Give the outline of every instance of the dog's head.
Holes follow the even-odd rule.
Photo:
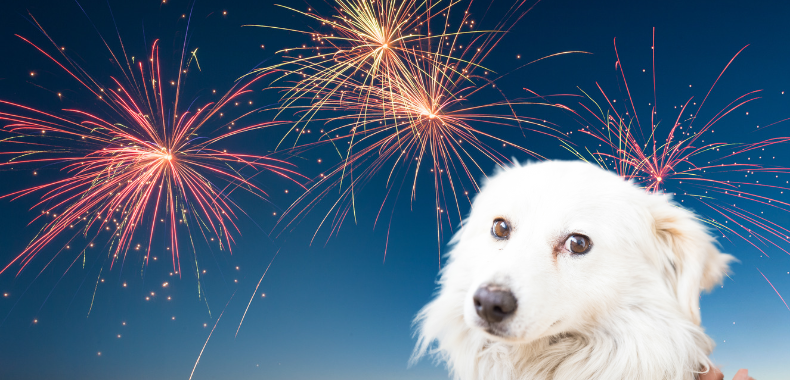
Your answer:
[[[465,323],[471,328],[485,332],[490,338],[514,342],[528,342],[542,337],[580,330],[633,299],[664,299],[668,305],[695,323],[700,323],[698,300],[701,289],[709,289],[721,281],[732,257],[719,252],[712,237],[692,213],[672,203],[668,195],[648,193],[614,174],[587,163],[552,161],[508,168],[490,178],[474,201],[471,214],[456,237],[450,260],[442,278],[442,292],[463,293],[463,311]]]

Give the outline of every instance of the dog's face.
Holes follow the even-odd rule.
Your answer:
[[[491,338],[513,342],[527,342],[543,337],[580,329],[627,302],[630,297],[671,297],[678,311],[699,324],[698,299],[700,288],[708,288],[721,280],[731,257],[717,252],[712,240],[692,214],[672,204],[666,196],[647,193],[613,174],[586,163],[554,161],[506,169],[488,181],[474,202],[471,213],[458,237],[442,280],[443,291],[464,292],[463,305],[464,320],[471,329],[482,331]]]

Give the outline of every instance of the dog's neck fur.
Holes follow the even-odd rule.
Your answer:
[[[429,308],[448,304],[434,301],[423,310],[417,356],[423,355],[434,340],[439,342],[432,351],[445,361],[456,379],[469,380],[502,379],[523,380],[575,379],[630,380],[695,380],[699,371],[706,371],[710,363],[707,355],[712,351],[714,344],[701,328],[680,313],[671,313],[643,298],[635,298],[633,303],[621,306],[598,318],[594,326],[579,330],[587,333],[570,332],[542,338],[527,344],[514,344],[492,340],[480,331],[471,329],[465,324],[461,309],[426,312]],[[462,324],[451,328],[448,323]]]

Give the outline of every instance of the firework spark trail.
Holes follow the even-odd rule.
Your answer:
[[[199,363],[201,357],[213,333],[232,299],[235,294],[235,290],[229,299],[222,311],[218,317],[207,338],[203,346],[202,347],[192,371],[190,375],[189,380],[191,380],[194,375],[196,368]]]
[[[153,42],[147,62],[130,63],[123,51],[124,61],[115,61],[124,80],[112,78],[110,86],[104,86],[68,57],[39,25],[40,29],[63,57],[59,60],[25,38],[20,37],[75,79],[110,111],[111,119],[81,109],[66,109],[58,115],[13,102],[0,100],[0,120],[7,122],[2,129],[12,136],[1,141],[22,146],[26,149],[0,150],[0,155],[12,156],[2,166],[58,165],[69,177],[7,194],[1,197],[14,199],[41,192],[40,201],[31,208],[44,207],[43,213],[31,221],[52,217],[24,250],[2,269],[1,274],[14,264],[19,264],[19,273],[44,249],[69,230],[76,229],[89,240],[91,248],[101,232],[109,232],[108,244],[113,263],[124,260],[133,243],[138,227],[150,227],[143,265],[149,262],[157,218],[167,223],[174,270],[180,274],[179,228],[190,230],[189,221],[194,221],[207,243],[216,237],[221,249],[231,250],[233,231],[239,232],[234,220],[245,210],[229,197],[235,189],[241,188],[264,199],[268,194],[251,180],[258,172],[267,171],[294,182],[303,177],[287,162],[272,157],[231,153],[215,148],[214,144],[237,134],[278,124],[269,121],[235,128],[236,122],[250,112],[226,122],[219,121],[223,109],[243,95],[252,92],[251,86],[266,76],[262,75],[236,85],[216,102],[208,102],[199,107],[179,108],[184,68],[185,44],[174,89],[165,91],[160,65],[158,40]],[[217,127],[206,138],[197,134],[213,125]],[[224,182],[225,186],[217,186],[210,178]],[[76,233],[69,239],[65,248],[80,234]],[[256,172],[248,175],[242,174],[242,170]],[[167,97],[174,90],[175,98]]]
[[[580,103],[580,108],[593,117],[589,121],[577,112],[583,125],[580,130],[602,146],[604,150],[576,149],[571,143],[564,143],[565,147],[580,159],[589,160],[643,186],[647,191],[672,193],[687,207],[699,206],[697,210],[702,220],[720,231],[724,237],[731,234],[741,238],[765,254],[765,247],[772,246],[790,254],[781,244],[790,242],[790,230],[754,211],[752,207],[767,206],[779,212],[790,212],[790,203],[764,195],[757,195],[756,191],[770,189],[782,192],[790,190],[788,186],[738,180],[737,176],[780,174],[790,173],[790,168],[778,166],[765,166],[752,160],[746,153],[756,153],[771,145],[787,142],[787,138],[773,138],[751,143],[704,142],[712,138],[713,128],[723,118],[737,109],[759,98],[760,90],[748,92],[734,99],[700,127],[694,125],[702,107],[733,61],[745,48],[737,52],[720,73],[695,111],[688,118],[683,117],[695,103],[690,98],[680,109],[671,126],[660,130],[654,77],[653,99],[650,118],[640,120],[631,91],[627,84],[624,69],[615,45],[617,73],[624,89],[625,102],[624,109],[615,107],[617,103],[598,84],[598,89],[605,102],[597,103],[591,95],[584,93],[594,106]],[[740,206],[733,202],[748,202],[746,206]],[[661,135],[665,130],[667,136],[662,140]],[[715,218],[723,218],[725,222],[718,222]]]
[[[238,327],[236,331],[235,337],[237,337],[244,320],[251,304],[261,284],[272,264],[274,260],[279,252],[279,249],[272,258],[261,277],[258,282],[256,286],[245,310],[242,316]]]
[[[779,297],[782,301],[788,310],[790,310],[790,307],[778,291],[774,286],[761,271],[757,267],[758,272],[760,272],[760,273],[769,284]]]

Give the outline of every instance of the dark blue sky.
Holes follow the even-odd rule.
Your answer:
[[[56,261],[33,280],[47,261],[41,258],[18,278],[11,272],[0,275],[0,319],[0,379],[187,379],[217,317],[234,294],[196,369],[194,379],[445,379],[446,371],[427,360],[407,369],[413,343],[411,321],[418,310],[431,299],[439,265],[431,181],[421,180],[412,208],[405,197],[396,206],[385,260],[386,225],[372,226],[382,198],[381,183],[373,181],[358,197],[357,224],[348,219],[337,236],[328,240],[324,230],[313,245],[308,244],[323,214],[309,215],[296,228],[276,237],[267,237],[278,213],[295,199],[296,188],[284,182],[265,183],[273,193],[272,205],[243,194],[236,194],[252,219],[242,219],[234,255],[198,248],[207,270],[203,283],[208,302],[198,297],[195,276],[171,277],[167,259],[153,264],[143,278],[136,269],[117,271],[87,262],[60,279],[71,260]],[[544,0],[515,26],[484,64],[505,73],[524,62],[560,51],[583,50],[594,54],[556,57],[513,73],[501,86],[510,97],[524,96],[523,87],[545,94],[593,90],[597,81],[608,91],[617,92],[613,43],[615,37],[636,102],[653,99],[650,73],[652,28],[656,27],[656,60],[659,104],[679,105],[691,96],[702,97],[730,58],[743,46],[751,44],[733,64],[708,101],[712,114],[748,90],[763,89],[764,98],[722,120],[716,131],[730,141],[754,141],[788,134],[786,123],[754,133],[753,127],[790,117],[790,41],[786,30],[790,3],[774,1],[596,1]],[[790,257],[777,249],[766,250],[770,258],[740,241],[722,241],[722,249],[740,259],[726,285],[701,299],[703,324],[718,344],[713,356],[728,376],[745,366],[757,380],[787,379],[786,357],[790,357],[790,312],[756,268],[760,269],[786,299],[790,296]],[[14,34],[44,43],[43,35],[29,22],[28,11],[95,76],[106,80],[113,72],[105,49],[92,26],[113,42],[115,28],[105,1],[82,2],[88,20],[75,2],[26,0],[5,5],[0,20],[0,98],[54,111],[88,98],[64,73]],[[240,27],[245,24],[264,24],[304,30],[306,20],[266,2],[200,0],[194,7],[189,48],[198,48],[202,72],[189,79],[189,90],[202,97],[212,88],[220,90],[283,47],[309,43],[309,38],[281,31]],[[142,57],[152,39],[161,38],[162,46],[178,53],[190,4],[182,0],[129,2],[109,1],[126,48]],[[38,231],[26,225],[38,210],[28,211],[36,198],[0,202],[0,264],[15,256]],[[257,132],[231,144],[237,149],[263,154],[273,149],[285,129]],[[0,171],[0,194],[38,184],[29,171]],[[517,140],[512,139],[550,158],[572,158],[553,140]],[[277,256],[252,303],[237,338],[234,333],[259,278],[277,251]],[[293,161],[311,177],[324,169],[314,164],[315,154]],[[546,112],[568,131],[579,126],[565,114]],[[770,152],[785,168],[790,166],[786,148],[776,147]],[[790,226],[790,214],[767,211],[779,225]],[[267,93],[256,93],[248,98],[262,105],[274,99]],[[324,7],[327,3],[281,2],[297,8]],[[44,179],[58,179],[62,172],[43,169]],[[69,91],[64,105],[51,91]],[[105,279],[98,287],[90,309],[97,277]],[[523,155],[505,149],[502,153],[524,159]],[[495,0],[495,8],[510,4],[507,0]]]

